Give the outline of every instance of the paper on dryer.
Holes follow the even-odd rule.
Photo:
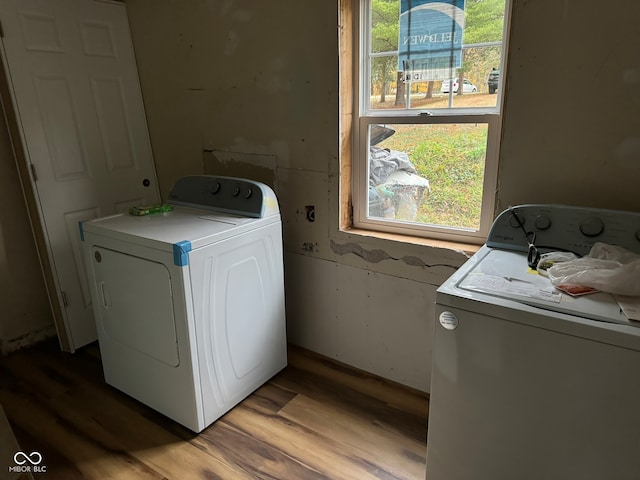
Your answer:
[[[636,297],[624,296],[616,295],[615,298],[622,311],[629,320],[640,321],[640,297]]]

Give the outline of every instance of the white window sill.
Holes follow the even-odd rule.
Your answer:
[[[438,249],[444,249],[462,253],[469,258],[480,249],[480,245],[442,240],[383,232],[354,228],[340,229],[344,234],[363,237],[369,239],[374,238],[407,244],[430,247]]]

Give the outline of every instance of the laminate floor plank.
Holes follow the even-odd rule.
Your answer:
[[[396,384],[352,367],[292,345],[289,349],[289,363],[304,371],[329,379],[337,385],[343,385],[370,397],[376,398],[392,407],[417,416],[426,418],[428,414],[428,403],[426,394],[404,386]]]
[[[285,452],[290,456],[313,471],[318,472],[328,478],[338,480],[371,480],[383,478],[389,478],[375,475],[367,464],[363,462],[349,451],[345,451],[339,441],[326,437],[299,424],[286,419],[279,415],[267,415],[252,407],[250,398],[224,416],[224,420],[249,436],[269,445],[278,450]],[[295,480],[295,477],[285,476],[281,480]],[[356,471],[358,476],[353,476]]]
[[[283,480],[292,479],[326,480],[330,478],[315,470],[303,462],[291,456],[291,452],[282,450],[278,447],[245,431],[238,430],[233,423],[224,417],[201,433],[193,442],[208,450],[223,452],[226,458],[240,466],[254,478]]]
[[[358,389],[341,383],[337,384],[326,377],[314,374],[297,368],[293,363],[284,375],[279,376],[272,381],[283,388],[291,390],[326,403],[331,403],[339,405],[341,409],[366,417],[385,428],[422,442],[426,441],[427,424],[426,409],[427,399],[422,400],[425,405],[422,416],[396,408],[377,396],[371,396],[364,394]],[[352,384],[358,385],[357,378]]]
[[[272,413],[276,413],[284,407],[289,402],[299,394],[282,388],[274,383],[275,379],[271,381],[256,390],[252,395],[254,403],[261,406],[264,410]]]
[[[360,417],[306,397],[299,395],[283,408],[280,415],[328,438],[338,439],[344,450],[351,450],[361,459],[372,465],[391,474],[393,478],[404,479],[416,478],[424,468],[426,453],[423,443],[415,441],[397,433],[391,433],[365,418]]]
[[[34,432],[54,449],[57,455],[61,455],[72,462],[85,478],[96,479],[100,478],[119,479],[135,478],[142,480],[159,480],[163,477],[145,464],[138,462],[127,452],[112,449],[104,437],[95,437],[69,423],[47,404],[36,401],[24,394],[2,390],[0,394],[0,400],[11,423],[30,433]],[[45,465],[49,468],[49,450],[44,451],[43,446],[39,444],[31,446],[19,439],[20,446],[26,452],[37,451],[42,455]]]
[[[55,467],[47,471],[46,480],[82,480],[86,478],[80,470],[71,461],[61,454],[57,452],[55,445],[41,435],[36,434],[36,436],[18,427],[14,424],[13,428],[16,436],[21,440],[20,445],[21,449],[30,452],[35,450],[47,452],[46,463]]]
[[[254,478],[246,473],[234,463],[227,462],[223,454],[217,450],[206,451],[190,442],[196,435],[183,427],[178,427],[180,434],[176,434],[162,425],[166,422],[174,423],[169,420],[157,421],[138,414],[128,403],[123,401],[121,392],[114,392],[111,396],[97,395],[94,388],[85,388],[74,392],[75,399],[68,401],[78,403],[78,410],[83,405],[80,416],[89,417],[99,426],[99,430],[93,430],[91,435],[110,439],[110,445],[128,452],[139,461],[150,466],[167,478],[178,479],[222,478],[232,480],[249,480]],[[91,423],[85,426],[91,428]]]
[[[41,452],[47,467],[47,474],[34,474],[36,480],[96,480],[109,479],[176,480],[220,479],[225,480],[424,480],[428,400],[424,394],[402,387],[296,347],[289,347],[289,366],[200,434],[196,434],[112,387],[104,382],[97,343],[84,348],[72,355],[60,351],[56,342],[45,342],[0,359],[0,402],[22,449]]]

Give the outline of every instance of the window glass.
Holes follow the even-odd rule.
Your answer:
[[[353,127],[356,134],[354,188],[354,225],[370,229],[479,242],[488,232],[493,216],[502,102],[506,23],[509,3],[503,0],[361,0],[359,46],[356,58],[360,80],[356,88],[359,114]]]
[[[488,125],[480,123],[462,124],[412,124],[370,125],[370,146],[368,209],[369,217],[474,230],[478,230],[482,200],[482,192],[488,130]],[[431,184],[438,187],[432,190]]]

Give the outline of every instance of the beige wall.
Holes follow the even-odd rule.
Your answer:
[[[19,180],[5,123],[1,121],[0,126],[0,353],[6,353],[54,333],[51,314],[35,245]]]
[[[338,3],[329,1],[257,0],[127,0],[127,5],[162,194],[165,199],[172,183],[182,175],[205,172],[253,177],[271,183],[279,197],[283,215],[289,339],[296,343],[342,361],[423,390],[428,390],[435,290],[467,257],[462,252],[337,233],[339,152],[338,63]],[[499,209],[518,202],[565,203],[640,210],[637,188],[639,145],[640,60],[634,51],[640,40],[634,21],[640,17],[640,1],[615,0],[605,12],[601,2],[569,0],[515,0],[498,196]],[[316,207],[316,222],[306,221],[305,206]],[[14,228],[1,217],[0,229]],[[35,281],[35,296],[43,294]],[[23,253],[32,261],[33,251]]]
[[[637,51],[640,39],[637,20],[640,16],[640,2],[633,0],[613,0],[609,2],[566,0],[516,0],[513,14],[504,135],[502,148],[498,199],[500,207],[527,202],[560,203],[640,211],[640,197],[637,193],[640,174],[640,57]]]

